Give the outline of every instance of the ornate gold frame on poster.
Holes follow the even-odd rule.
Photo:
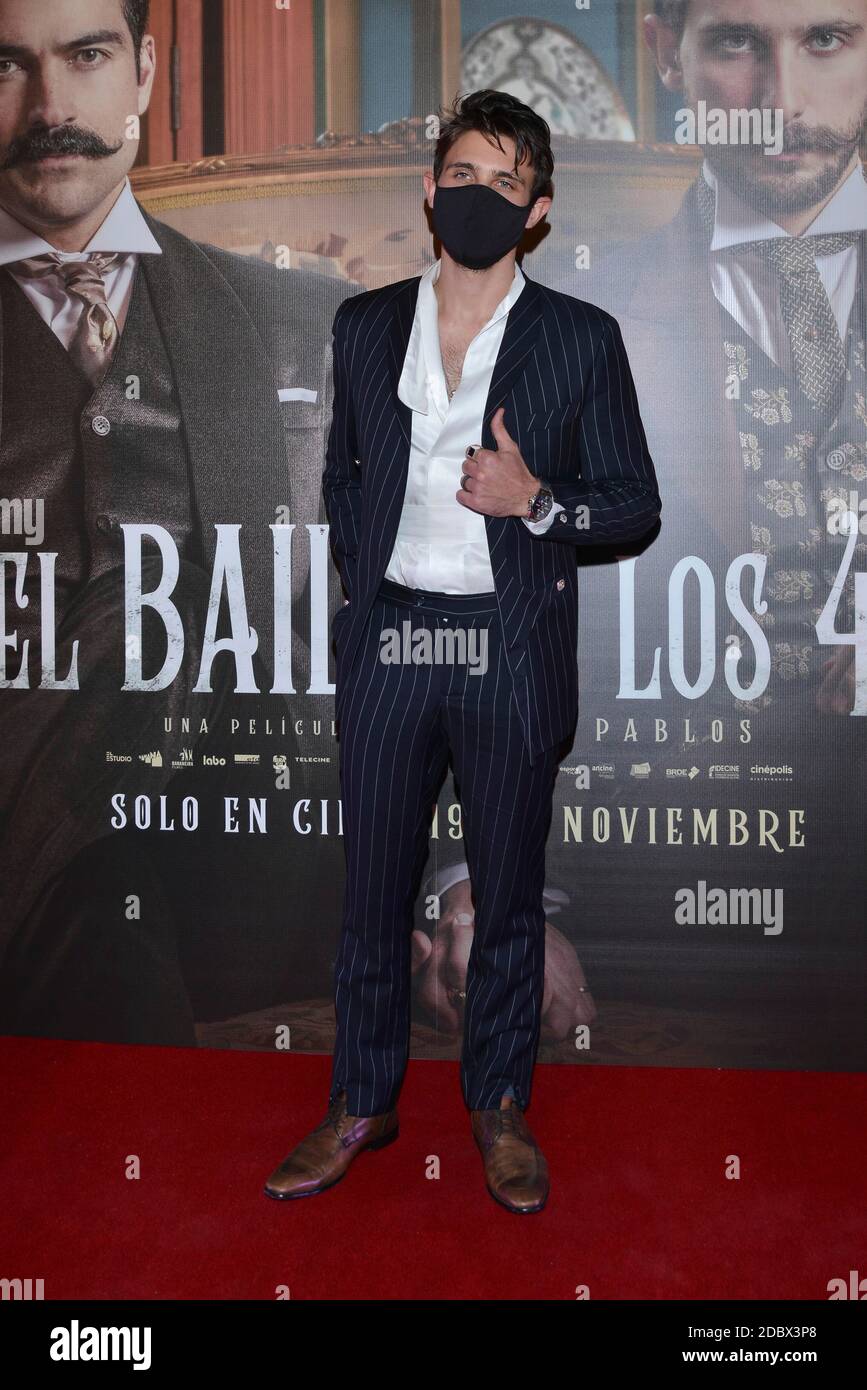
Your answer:
[[[132,179],[137,198],[155,215],[169,209],[242,198],[294,196],[309,192],[310,183],[337,187],[350,182],[387,176],[407,177],[430,168],[431,142],[424,138],[424,122],[415,118],[397,122],[378,133],[332,137],[314,145],[299,146],[268,154],[208,157],[198,161],[134,169]],[[558,169],[568,168],[571,173],[625,179],[640,185],[686,190],[701,162],[700,150],[668,144],[573,140],[555,137],[553,144]]]
[[[422,121],[410,118],[374,135],[348,136],[267,155],[223,157],[134,171],[134,190],[145,208],[194,240],[211,242],[225,249],[338,276],[371,288],[423,273],[433,258],[433,245],[424,210],[421,173],[430,168],[432,148]],[[533,272],[555,288],[569,279],[578,245],[600,250],[612,243],[635,238],[670,220],[699,167],[701,153],[693,148],[555,137],[555,214],[531,249]]]

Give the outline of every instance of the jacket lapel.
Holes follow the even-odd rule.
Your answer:
[[[4,328],[2,302],[0,302],[0,446],[2,446],[2,442],[4,423],[3,415],[4,385]]]
[[[532,359],[540,334],[543,316],[543,297],[539,285],[525,275],[525,286],[509,313],[503,337],[492,376],[483,418],[482,447],[495,450],[496,443],[491,430],[491,418],[505,401]],[[496,517],[485,514],[485,526],[492,566],[495,574],[499,571],[498,556],[503,545],[517,545],[517,533],[511,517]]]
[[[503,403],[527,365],[535,348],[540,333],[543,315],[543,298],[539,285],[525,275],[525,287],[507,316],[506,326],[492,376],[483,419],[483,447],[494,448],[495,442],[490,430],[491,417]]]
[[[415,314],[420,280],[416,277],[409,281],[397,296],[393,305],[392,320],[388,335],[388,363],[392,386],[391,395],[394,411],[407,443],[406,464],[408,468],[409,448],[411,443],[412,411],[398,396],[398,389]]]
[[[680,496],[691,503],[719,540],[740,550],[751,548],[743,469],[735,413],[724,392],[728,367],[723,348],[718,304],[713,292],[706,249],[707,237],[696,209],[693,187],[673,222],[660,232],[656,255],[650,256],[634,288],[626,311],[619,319],[647,421],[652,422],[654,459],[663,495]],[[672,274],[677,276],[675,294],[672,285]]]
[[[239,525],[245,594],[250,621],[259,633],[258,655],[271,673],[273,652],[272,566],[268,527],[274,520],[274,502],[287,492],[286,442],[278,404],[277,384],[260,335],[241,300],[205,253],[192,241],[145,213],[148,224],[164,254],[142,257],[143,268],[175,376],[190,463],[192,488],[199,519],[206,567],[214,561],[217,522]]]

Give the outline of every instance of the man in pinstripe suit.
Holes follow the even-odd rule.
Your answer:
[[[336,696],[347,874],[341,939],[335,963],[337,1031],[328,1114],[270,1176],[264,1191],[281,1200],[318,1193],[339,1181],[359,1151],[388,1145],[398,1134],[396,1104],[409,1050],[411,917],[428,849],[432,811],[450,760],[461,802],[466,852],[475,898],[475,934],[467,974],[461,1085],[491,1196],[513,1212],[541,1211],[550,1186],[545,1158],[526,1124],[543,994],[545,853],[557,764],[572,740],[577,712],[577,548],[640,539],[656,524],[662,508],[617,321],[594,306],[535,284],[515,264],[518,242],[550,209],[552,160],[547,123],[507,93],[481,91],[465,98],[443,124],[425,191],[443,254],[425,275],[355,296],[342,304],[334,321],[334,411],[323,478],[333,551],[349,601],[335,619]]]

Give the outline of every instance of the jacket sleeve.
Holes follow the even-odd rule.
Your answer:
[[[360,468],[356,460],[357,444],[349,371],[351,344],[344,311],[351,300],[346,300],[338,308],[332,327],[332,362],[334,389],[332,418],[326,448],[323,489],[331,548],[347,596],[351,599],[355,580],[362,508]]]
[[[661,515],[661,504],[653,462],[650,456],[625,345],[617,321],[608,315],[592,360],[578,423],[577,469],[575,482],[548,478],[554,498],[564,509],[538,538],[540,543],[549,539],[583,546],[635,540],[647,533]]]

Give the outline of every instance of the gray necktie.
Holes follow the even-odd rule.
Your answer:
[[[34,279],[56,274],[63,280],[68,293],[81,301],[81,311],[69,349],[69,353],[94,386],[101,381],[111,362],[119,337],[118,324],[107,302],[104,275],[121,260],[121,253],[92,253],[84,260],[65,260],[55,252],[14,262],[14,270]]]
[[[780,277],[780,307],[788,336],[798,383],[812,404],[832,412],[838,404],[847,374],[846,354],[833,311],[815,262],[815,256],[834,254],[854,244],[858,239],[858,232],[775,238],[748,244],[769,261]]]
[[[851,232],[779,237],[742,243],[736,249],[752,251],[766,259],[780,278],[780,309],[787,333],[798,383],[811,402],[826,411],[833,411],[838,404],[847,374],[846,355],[830,302],[815,261],[816,256],[835,254],[857,243],[861,233]],[[705,225],[712,234],[715,212],[714,194],[704,179],[700,177],[696,189],[699,212]]]

